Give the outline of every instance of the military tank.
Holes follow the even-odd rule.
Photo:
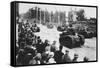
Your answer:
[[[57,31],[63,32],[64,31],[68,28],[67,27],[66,25],[61,25],[63,26],[58,26],[57,29]]]
[[[40,29],[36,24],[31,27],[32,32],[40,32]]]
[[[47,24],[47,28],[50,29],[52,29],[54,26],[51,24]]]
[[[92,38],[94,34],[94,32],[92,31],[80,30],[78,33],[82,35],[86,38]]]
[[[60,34],[60,36],[59,40],[60,44],[66,47],[71,48],[80,47],[84,45],[85,41],[84,36],[79,34],[77,36],[75,35],[70,35],[70,34],[66,32],[62,32],[64,33]]]

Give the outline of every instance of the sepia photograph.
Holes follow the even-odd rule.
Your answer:
[[[16,54],[15,55],[16,59],[15,59],[17,67],[18,66],[22,66],[41,65],[60,64],[75,63],[86,62],[90,62],[97,61],[97,21],[97,8],[96,6],[92,6],[66,5],[59,4],[33,3],[16,3],[16,41],[15,50]]]

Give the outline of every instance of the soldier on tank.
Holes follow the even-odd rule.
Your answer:
[[[68,27],[67,31],[69,35],[75,35],[75,31],[71,23]]]

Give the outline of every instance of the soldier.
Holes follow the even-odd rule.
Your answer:
[[[28,45],[32,45],[33,41],[32,37],[30,33],[27,34],[26,43]]]
[[[39,53],[37,53],[35,57],[33,57],[32,61],[31,59],[29,63],[30,65],[37,64],[41,64],[41,61],[40,63],[42,56],[41,58],[41,54]]]
[[[69,51],[67,49],[66,52],[62,57],[62,61],[63,63],[72,62],[72,61],[69,55]]]
[[[23,57],[25,56],[24,49],[20,49],[18,53],[18,55],[16,59],[16,60],[17,63],[15,64],[22,65],[24,61],[24,59]]]
[[[41,40],[40,41],[37,45],[36,43],[36,48],[38,53],[43,53],[45,50],[45,48]]]
[[[32,32],[34,32],[34,26],[33,24],[31,28]]]
[[[23,63],[21,64],[25,65],[29,65],[30,59],[31,61],[33,57],[31,53],[27,53],[29,54],[25,54],[25,56],[23,58]]]
[[[77,62],[78,56],[78,54],[74,54],[74,57],[73,62]]]
[[[51,47],[49,43],[50,43],[48,40],[44,43],[45,47],[45,51],[51,51]]]
[[[54,52],[50,52],[48,56],[47,64],[56,63],[53,57],[54,57]]]
[[[86,57],[85,56],[83,60],[85,61],[83,62],[88,62],[90,60]]]
[[[56,63],[62,63],[62,57],[64,54],[62,51],[63,46],[59,46],[59,51],[56,51],[54,55],[54,60],[55,58]]]
[[[58,48],[54,45],[56,45],[56,41],[53,41],[52,45],[51,43],[51,49],[50,47],[51,52],[55,52],[57,49]]]
[[[18,29],[19,34],[21,31],[22,31],[24,22],[22,18],[21,22],[19,22]]]
[[[70,35],[75,35],[75,31],[72,26],[72,24],[70,24],[67,31]]]
[[[35,48],[32,46],[26,45],[28,46],[25,46],[24,50],[25,54],[26,54],[30,53],[34,58],[36,52]]]

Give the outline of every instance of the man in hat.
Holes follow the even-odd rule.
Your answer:
[[[73,62],[77,62],[78,56],[79,55],[75,53],[74,56]]]
[[[67,32],[71,35],[75,35],[75,31],[71,23],[68,27]]]
[[[62,63],[62,57],[64,54],[62,51],[63,46],[59,46],[59,51],[55,51],[54,58],[57,64],[58,63]]]
[[[54,57],[54,52],[49,52],[48,57],[47,64],[56,63],[53,57]]]
[[[64,63],[71,62],[72,61],[69,55],[69,51],[67,49],[66,52],[62,57],[62,62]]]
[[[85,56],[83,60],[85,61],[83,62],[88,62],[89,60],[89,58]]]

